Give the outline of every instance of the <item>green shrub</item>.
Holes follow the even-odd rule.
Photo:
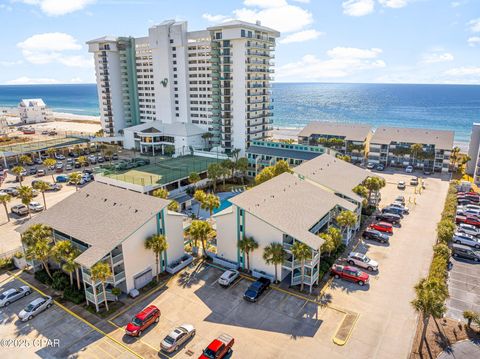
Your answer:
[[[7,270],[13,269],[14,265],[13,263],[13,259],[11,258],[0,258],[0,269]]]
[[[52,288],[56,290],[62,290],[62,291],[70,285],[70,282],[68,276],[64,273],[60,271],[56,271],[52,276],[53,278],[52,284]]]
[[[23,253],[19,251],[15,253],[14,256],[15,258],[19,259],[23,258]]]
[[[320,272],[326,272],[330,269],[331,265],[328,265],[330,264],[324,261],[321,261],[320,264]]]
[[[73,287],[67,286],[69,287],[66,287],[63,293],[63,299],[67,300],[75,304],[80,304],[84,302],[85,300],[85,296],[83,291],[80,291],[74,287]]]
[[[437,228],[437,238],[439,243],[448,244],[451,240],[455,231],[456,226],[455,225],[453,221],[448,219],[443,219],[438,223]]]
[[[42,283],[47,285],[51,285],[52,283],[52,279],[48,276],[47,272],[43,269],[34,273],[34,278]]]
[[[444,258],[447,262],[450,257],[451,253],[451,251],[448,246],[449,245],[442,243],[438,243],[440,244],[435,245],[433,249],[434,249],[434,256],[437,257],[437,256],[440,257]]]

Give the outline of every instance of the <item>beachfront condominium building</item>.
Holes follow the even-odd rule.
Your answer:
[[[112,293],[112,288],[120,288],[122,292],[129,293],[134,289],[139,289],[148,284],[157,273],[157,267],[154,252],[145,248],[145,241],[149,236],[158,234],[166,236],[168,249],[160,255],[159,271],[175,272],[182,264],[191,260],[184,254],[183,229],[184,214],[168,211],[169,201],[96,182],[92,183],[33,218],[18,229],[21,234],[34,224],[43,224],[52,228],[53,242],[64,240],[70,241],[82,253],[74,260],[80,267],[81,282],[85,292],[86,300],[97,308],[104,300],[101,283],[91,279],[91,269],[97,262],[105,262],[109,264],[113,275],[106,281],[106,293],[108,301],[117,299]]]
[[[271,83],[273,70],[273,53],[278,32],[265,26],[238,21],[231,21],[199,31],[187,32],[187,22],[168,20],[149,29],[148,36],[138,38],[104,37],[87,42],[89,49],[94,55],[102,124],[106,134],[112,136],[120,134],[124,128],[150,121],[159,121],[163,123],[191,123],[214,135],[209,140],[211,146],[219,147],[227,153],[239,148],[243,153],[251,141],[266,138],[270,135],[272,119]]]
[[[450,156],[454,141],[454,131],[437,130],[416,128],[408,128],[386,127],[382,126],[376,129],[370,141],[368,157],[369,162],[375,164],[381,164],[385,166],[402,167],[411,165],[416,168],[431,172],[448,172],[450,163]],[[421,146],[413,147],[417,144]]]
[[[480,184],[480,123],[474,123],[472,127],[472,131],[470,140],[469,144],[468,155],[470,157],[470,161],[467,163],[467,167],[466,172],[473,177],[475,184]]]
[[[333,149],[342,154],[349,156],[354,163],[358,163],[364,161],[368,149],[368,145],[373,133],[370,125],[366,124],[344,123],[321,121],[312,121],[299,132],[298,137],[298,143],[306,145],[319,145]]]
[[[18,106],[18,110],[20,118],[22,123],[27,124],[37,123],[41,122],[45,122],[53,119],[52,113],[50,109],[48,109],[46,105],[42,99],[22,99]]]

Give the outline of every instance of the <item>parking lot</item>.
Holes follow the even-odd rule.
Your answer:
[[[463,312],[468,310],[478,312],[480,312],[480,264],[465,260],[452,257],[451,261],[452,266],[449,272],[448,284],[449,290],[449,297],[446,302],[447,308],[446,316],[459,320],[464,320],[463,316]]]
[[[121,346],[112,341],[82,321],[55,304],[29,321],[25,322],[19,321],[17,314],[29,303],[42,295],[33,290],[30,295],[18,300],[6,307],[0,308],[0,316],[2,325],[0,325],[0,337],[3,341],[1,350],[2,358],[27,358],[37,356],[44,358],[116,358],[129,359],[138,357]],[[19,280],[10,278],[4,274],[0,279],[0,292],[23,285]]]
[[[358,312],[360,316],[349,340],[345,346],[330,348],[321,346],[317,349],[318,357],[326,357],[333,351],[342,357],[359,358],[408,358],[416,326],[417,315],[409,304],[414,297],[414,285],[427,274],[433,252],[432,247],[436,239],[436,225],[439,220],[448,188],[448,176],[442,178],[438,175],[424,179],[426,188],[420,195],[409,183],[414,174],[379,172],[387,181],[386,187],[381,191],[382,197],[380,208],[388,205],[399,195],[404,195],[411,212],[401,221],[401,228],[395,228],[388,245],[368,240],[362,241],[355,251],[365,253],[380,264],[378,273],[370,273],[370,284],[362,287],[356,284],[335,278],[326,293],[331,299],[332,303],[348,310]],[[398,181],[405,181],[407,185],[405,190],[396,189]]]
[[[314,358],[319,347],[332,344],[332,338],[345,315],[340,311],[325,307],[320,307],[316,304],[275,289],[269,289],[256,304],[247,302],[243,299],[243,294],[251,282],[247,278],[239,279],[228,288],[223,288],[216,282],[223,271],[209,266],[201,266],[197,268],[191,268],[168,284],[165,289],[146,300],[141,301],[112,320],[119,329],[112,336],[130,346],[146,358],[158,357],[161,340],[175,327],[185,323],[193,324],[197,334],[174,355],[160,354],[161,358],[185,358],[198,357],[203,349],[220,334],[226,333],[235,338],[232,358],[257,358],[261,347],[261,358]],[[162,311],[160,321],[143,333],[140,339],[124,336],[124,328],[131,318],[149,304],[154,304]]]

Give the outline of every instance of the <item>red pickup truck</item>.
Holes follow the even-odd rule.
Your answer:
[[[221,334],[217,339],[213,340],[203,352],[199,359],[219,359],[226,358],[232,351],[232,347],[234,343],[234,338],[226,334]]]
[[[336,278],[342,278],[342,279],[358,283],[361,286],[368,284],[369,280],[369,276],[366,272],[361,271],[354,267],[334,264],[331,269],[331,274]]]

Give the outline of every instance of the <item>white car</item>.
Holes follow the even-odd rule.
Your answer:
[[[34,212],[38,212],[43,211],[44,207],[41,203],[37,202],[30,202],[29,207],[30,211]]]
[[[405,170],[407,174],[408,173],[412,173],[413,171],[413,167],[411,166],[407,166]]]
[[[456,232],[453,237],[453,242],[459,244],[461,244],[476,248],[476,249],[480,249],[480,239],[479,239],[468,234]]]
[[[467,205],[459,206],[457,207],[460,208],[474,210],[480,211],[480,206],[472,204],[465,204]]]
[[[65,167],[65,169],[66,171],[73,170],[73,166],[71,164],[67,164]]]
[[[370,271],[377,271],[378,269],[378,262],[375,261],[371,259],[364,254],[359,253],[355,252],[351,252],[347,258],[347,262],[351,265],[355,265],[362,268],[366,269]]]
[[[163,340],[160,345],[162,350],[168,353],[171,353],[175,351],[183,344],[188,340],[194,336],[196,332],[194,326],[190,324],[183,324],[176,328],[167,335]]]
[[[18,288],[13,288],[5,291],[1,294],[0,295],[0,307],[2,307],[7,306],[13,302],[30,294],[31,294],[31,289],[27,286],[22,286]]]
[[[480,236],[480,229],[479,229],[475,226],[468,224],[464,223],[460,223],[457,227],[456,232],[468,234],[472,236]]]
[[[24,321],[31,320],[32,318],[40,313],[46,309],[50,308],[52,306],[53,302],[52,298],[50,296],[46,297],[41,297],[34,300],[25,307],[18,315],[20,319],[20,320]]]
[[[64,160],[65,158],[65,156],[61,154],[55,154],[55,159],[60,160]]]
[[[397,188],[399,189],[403,189],[402,190],[406,188],[406,185],[404,181],[399,181],[397,184]]]
[[[366,167],[368,168],[366,169],[374,169],[375,167],[375,163],[369,162]]]
[[[239,273],[237,270],[229,269],[230,270],[226,270],[218,280],[218,283],[222,286],[228,286],[234,282],[237,277],[238,279]]]

